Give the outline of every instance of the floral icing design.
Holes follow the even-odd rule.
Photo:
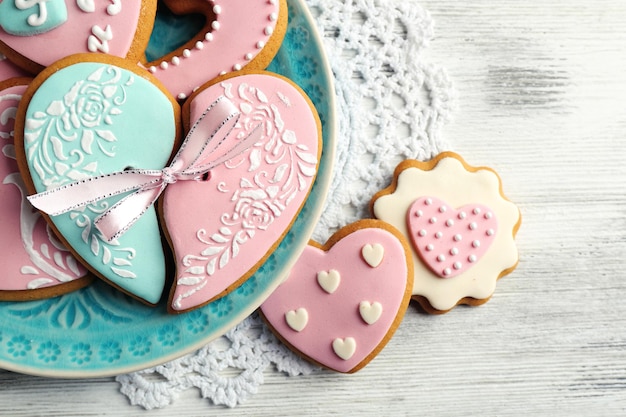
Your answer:
[[[242,137],[262,123],[265,137],[246,153],[227,162],[224,166],[225,171],[234,170],[232,176],[244,171],[237,183],[222,181],[217,184],[218,192],[228,195],[231,203],[227,211],[217,215],[221,221],[221,226],[213,230],[202,228],[197,231],[196,238],[205,247],[198,253],[185,254],[182,258],[183,274],[177,279],[177,285],[189,289],[179,293],[174,303],[178,306],[182,305],[183,300],[201,290],[206,284],[208,279],[237,259],[246,245],[254,245],[253,241],[263,238],[263,233],[272,228],[289,206],[302,203],[298,198],[307,192],[317,169],[317,151],[300,141],[296,132],[289,127],[282,109],[289,111],[292,105],[289,95],[279,92],[270,94],[259,87],[245,83],[236,86],[228,82],[222,82],[223,94],[237,103],[242,114],[238,136]]]
[[[127,89],[133,86],[135,77],[112,66],[102,66],[84,80],[77,81],[61,100],[54,100],[44,112],[40,111],[34,113],[32,118],[26,119],[24,137],[27,156],[31,167],[48,189],[100,174],[97,158],[88,158],[97,152],[111,158],[115,158],[117,137],[113,131],[106,127],[112,127],[116,116],[120,116],[123,112],[122,108],[126,102]],[[83,242],[89,246],[93,255],[99,257],[104,265],[109,265],[110,271],[122,278],[136,278],[137,276],[132,270],[132,261],[137,252],[132,248],[121,248],[118,239],[108,243],[94,227],[92,219],[107,210],[109,206],[107,201],[87,205],[68,214],[80,230]],[[49,155],[54,155],[54,163]],[[76,141],[80,146],[75,146]]]
[[[17,111],[17,106],[21,98],[21,93],[25,86],[18,86],[7,89],[0,97],[0,148],[2,152],[4,176],[0,175],[2,186],[10,187],[14,186],[19,192],[19,202],[13,202],[12,194],[7,187],[5,197],[10,200],[15,206],[10,206],[11,212],[16,214],[15,223],[19,225],[19,232],[13,233],[5,228],[3,238],[9,239],[9,235],[19,237],[26,256],[13,256],[9,264],[5,264],[7,274],[11,275],[12,281],[1,289],[33,290],[69,282],[84,276],[86,271],[56,237],[37,210],[34,210],[26,198],[27,194],[26,188],[21,176],[18,171],[13,141],[14,135],[13,126]],[[15,266],[15,271],[9,270],[20,258],[25,263],[21,267]],[[17,288],[18,282],[21,287]]]
[[[149,79],[137,75],[140,70],[112,57],[106,59],[93,57],[93,61],[75,63],[70,60],[64,61],[39,84],[28,102],[24,118],[23,141],[19,150],[25,157],[32,183],[36,192],[41,192],[97,176],[121,171],[130,166],[146,169],[162,169],[170,157],[177,135],[176,125],[178,105]],[[165,279],[165,261],[156,212],[151,206],[128,234],[109,241],[97,229],[94,223],[99,216],[125,196],[116,195],[72,210],[66,213],[49,217],[55,229],[89,267],[98,275],[127,293],[154,305],[161,297]]]
[[[126,89],[134,83],[134,76],[122,77],[122,73],[118,68],[110,66],[106,67],[102,66],[85,80],[77,81],[62,99],[53,101],[44,112],[40,111],[34,113],[33,117],[26,120],[24,136],[28,159],[44,185],[49,188],[80,180],[99,174],[97,161],[88,161],[85,155],[93,155],[96,148],[109,157],[115,157],[115,143],[117,139],[114,133],[105,127],[113,125],[115,116],[122,114],[122,107],[125,103]],[[80,150],[72,145],[70,151],[65,150],[67,145],[79,140]],[[52,163],[50,155],[54,155],[58,161]]]

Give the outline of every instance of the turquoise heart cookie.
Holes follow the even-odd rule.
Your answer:
[[[41,192],[87,178],[132,168],[149,169],[163,169],[167,164],[178,136],[179,107],[173,99],[136,68],[122,59],[90,57],[80,62],[73,58],[61,61],[42,73],[28,90],[19,112],[16,143],[22,171],[34,192]],[[94,219],[129,193],[96,202],[57,216],[49,216],[53,225],[68,246],[94,273],[123,291],[148,304],[155,304],[160,300],[166,278],[166,263],[156,211],[152,205],[124,236],[108,242],[94,226]]]

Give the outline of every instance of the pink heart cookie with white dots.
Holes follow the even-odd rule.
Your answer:
[[[36,73],[62,58],[79,53],[101,53],[129,59],[137,63],[143,55],[151,33],[156,13],[156,0],[136,0],[132,1],[112,0],[5,0],[0,2],[0,51],[18,65],[32,73]]]
[[[363,220],[339,230],[324,246],[313,242],[306,248],[287,278],[261,307],[263,315],[278,337],[293,349],[314,362],[338,372],[353,373],[365,366],[380,352],[397,328],[409,303],[413,277],[413,265],[408,244],[396,229],[386,223],[375,220]]]
[[[483,204],[470,204],[457,209],[452,208],[442,200],[434,197],[423,197],[418,199],[412,204],[407,213],[407,222],[412,243],[422,259],[434,273],[444,278],[451,278],[460,274],[477,263],[487,251],[494,239],[497,228],[497,221],[492,211]]]
[[[0,262],[2,269],[0,276],[0,300],[30,300],[50,297],[73,291],[90,283],[92,279],[87,276],[87,272],[53,234],[45,221],[38,211],[34,209],[26,199],[27,191],[18,169],[13,140],[14,135],[13,128],[18,105],[27,86],[8,82],[0,83],[0,171],[0,248]]]

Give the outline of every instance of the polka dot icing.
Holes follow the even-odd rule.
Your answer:
[[[412,204],[407,217],[411,240],[423,261],[428,265],[433,272],[441,277],[451,278],[463,272],[473,264],[464,265],[451,257],[447,259],[446,254],[459,255],[465,257],[473,256],[478,260],[484,255],[493,241],[495,233],[491,235],[487,234],[488,230],[497,230],[497,221],[495,217],[486,218],[479,215],[484,211],[490,210],[485,206],[474,204],[462,207],[456,210],[451,209],[443,212],[436,207],[447,207],[444,202],[435,197],[423,197],[418,199]],[[440,216],[444,216],[440,224],[430,221],[426,222],[421,218],[413,215],[414,210],[423,210],[426,216],[433,215],[429,211],[438,212]],[[472,213],[463,219],[459,219],[459,213],[465,212]],[[422,251],[422,248],[431,244],[434,250],[428,251]],[[425,200],[429,200],[434,203],[425,207]],[[436,233],[442,234],[440,239],[435,238]],[[456,223],[453,219],[457,219]]]
[[[521,222],[520,213],[516,206],[503,195],[501,182],[497,174],[489,168],[478,168],[470,166],[457,154],[446,152],[427,162],[408,160],[401,163],[396,169],[392,185],[376,194],[371,203],[371,209],[374,216],[393,225],[403,232],[408,239],[414,241],[419,238],[409,226],[409,214],[409,210],[416,200],[425,197],[436,210],[428,209],[425,203],[419,207],[425,220],[429,219],[436,212],[439,221],[434,225],[426,224],[427,235],[419,239],[419,244],[412,244],[415,269],[413,298],[429,313],[444,313],[459,304],[479,305],[489,300],[495,290],[497,280],[515,269],[519,259],[514,239]],[[439,254],[444,254],[448,260],[444,263],[433,263],[433,267],[423,260],[427,257],[436,259]],[[498,226],[481,226],[485,221],[490,222],[495,220]],[[444,226],[448,219],[454,219],[454,227]],[[480,248],[474,248],[471,243],[476,240],[480,242]],[[444,203],[447,209],[444,214],[438,210]],[[469,226],[473,221],[477,226],[473,231]],[[455,229],[460,223],[464,229]],[[477,251],[485,250],[482,256]]]

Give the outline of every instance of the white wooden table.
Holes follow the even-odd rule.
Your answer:
[[[626,415],[626,103],[626,0],[479,0],[419,0],[436,17],[436,38],[430,49],[430,58],[447,68],[460,95],[455,120],[444,130],[448,140],[471,164],[492,166],[501,174],[507,196],[521,207],[524,219],[517,241],[522,259],[516,272],[500,281],[494,299],[480,308],[458,308],[445,316],[427,316],[411,308],[392,341],[372,363],[352,377],[329,373],[294,378],[267,372],[265,384],[247,403],[233,410],[212,406],[193,391],[186,392],[173,406],[149,413],[155,415],[400,415],[571,416]],[[0,371],[0,415],[90,416],[95,415],[128,416],[142,414],[142,409],[130,406],[113,379],[78,381],[51,380]]]

